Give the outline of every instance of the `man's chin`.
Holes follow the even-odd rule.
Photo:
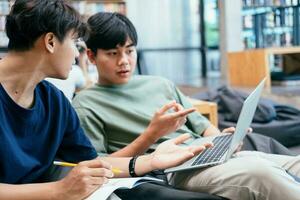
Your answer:
[[[68,78],[69,74],[65,75],[57,75],[49,77],[49,78],[53,78],[62,80],[66,80]]]
[[[118,84],[123,85],[123,84],[127,84],[129,81],[131,77],[127,77],[129,78],[124,78],[121,80],[120,80]]]

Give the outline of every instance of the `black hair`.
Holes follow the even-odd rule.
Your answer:
[[[78,37],[83,37],[86,33],[86,26],[81,20],[79,13],[65,0],[16,0],[12,7],[10,12],[6,18],[6,33],[9,39],[8,48],[10,50],[19,51],[23,51],[30,50],[33,46],[37,39],[41,36],[46,33],[52,32],[56,36],[61,43],[69,31],[74,30]]]
[[[138,41],[137,33],[135,27],[127,17],[119,13],[99,12],[89,18],[87,24],[89,33],[86,42],[87,47],[95,53],[97,52],[97,49],[104,49],[106,50],[116,48],[117,45],[124,46],[128,38],[132,41],[133,45],[136,46]]]

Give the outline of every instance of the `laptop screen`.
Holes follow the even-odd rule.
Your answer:
[[[242,109],[240,113],[236,128],[227,154],[227,158],[231,157],[231,156],[237,148],[244,138],[247,133],[247,131],[250,126],[256,110],[260,96],[264,87],[264,86],[266,79],[265,77],[251,94],[250,94],[244,102],[243,105]]]

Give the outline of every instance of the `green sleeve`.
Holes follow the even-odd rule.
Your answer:
[[[208,119],[199,113],[199,112],[196,111],[188,115],[187,120],[187,127],[193,131],[195,133],[202,135],[205,130],[210,126],[210,123]],[[189,108],[193,107],[188,98],[176,87],[173,84],[175,99],[178,103],[179,103],[185,108]]]
[[[77,107],[76,110],[80,120],[80,123],[85,133],[88,137],[95,148],[99,156],[104,156],[108,154],[107,151],[107,136],[104,130],[104,126],[101,120],[98,119],[94,113],[90,110],[85,108]]]

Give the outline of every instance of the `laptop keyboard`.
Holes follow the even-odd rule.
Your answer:
[[[221,136],[214,138],[213,142],[214,146],[210,148],[205,149],[203,152],[201,152],[192,164],[192,166],[197,165],[208,163],[216,162],[220,160],[224,155],[226,152],[226,151],[228,148],[232,138],[232,135],[223,135],[225,136]]]

